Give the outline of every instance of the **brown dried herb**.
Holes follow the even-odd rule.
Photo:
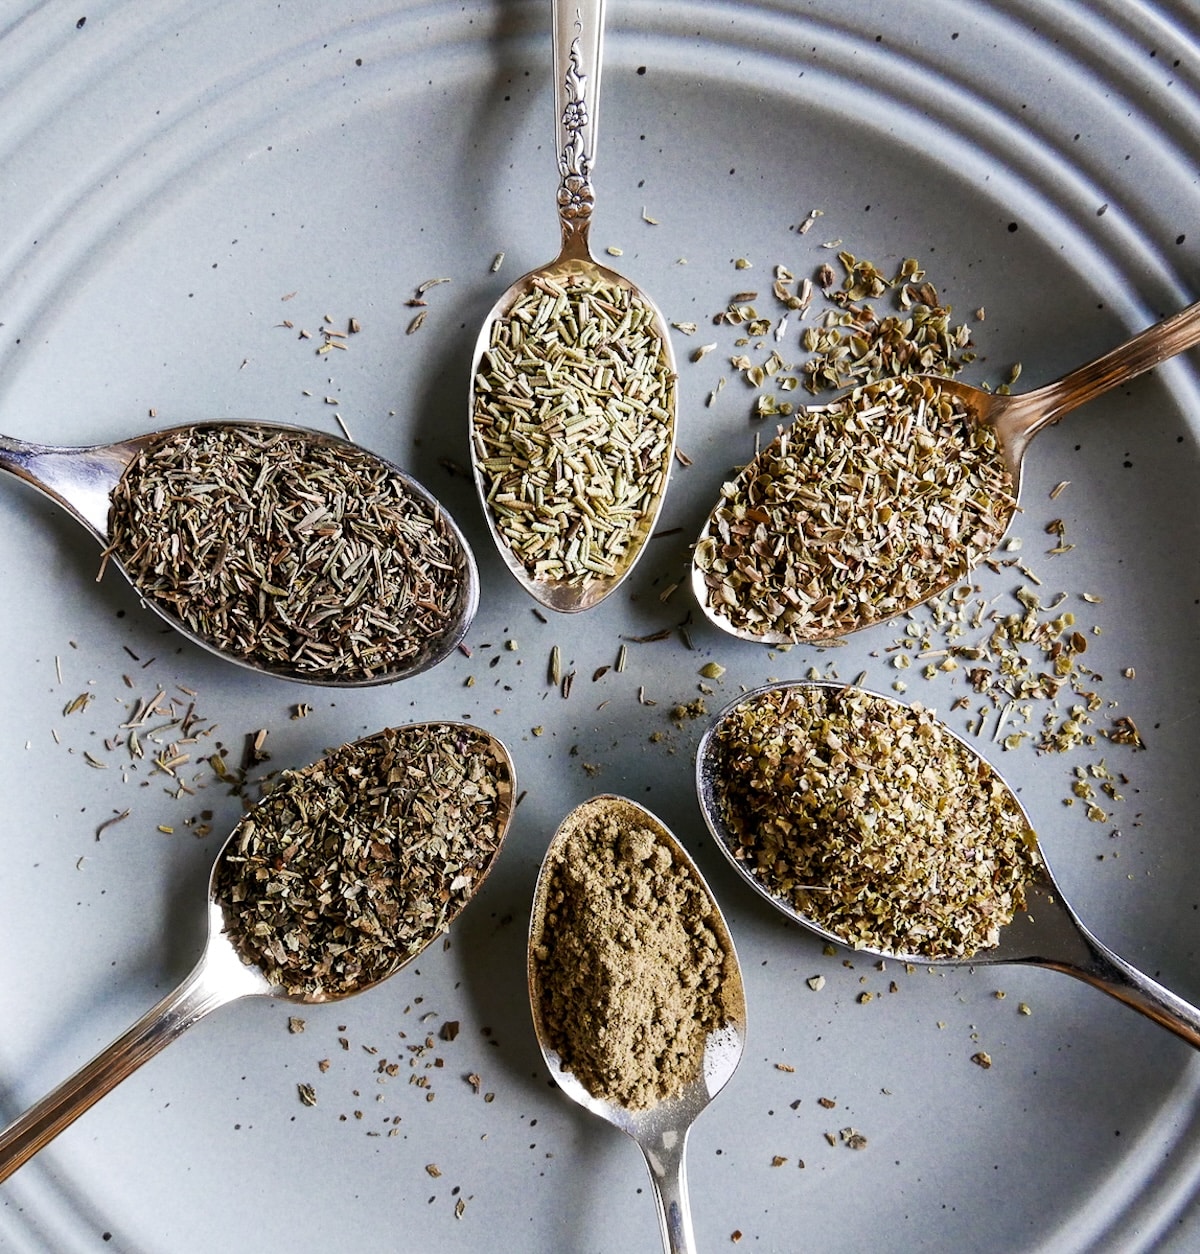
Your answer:
[[[722,938],[727,934],[711,899],[687,861],[678,859],[638,807],[612,799],[580,809],[550,850],[544,901],[531,933],[531,963],[537,972],[537,1009],[546,1043],[592,1095],[640,1110],[676,1094],[699,1073],[707,1036],[731,1020],[725,973],[732,956]]]

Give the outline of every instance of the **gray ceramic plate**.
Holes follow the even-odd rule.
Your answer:
[[[655,1248],[655,1220],[637,1150],[559,1095],[539,1063],[523,987],[525,927],[537,864],[562,815],[595,791],[623,792],[653,808],[698,857],[726,911],[746,968],[751,1042],[738,1076],[696,1127],[690,1147],[695,1226],[705,1248],[926,1251],[1189,1250],[1200,1240],[1200,1073],[1192,1050],[1093,991],[1044,971],[907,973],[824,953],[749,893],[705,838],[692,791],[692,752],[705,721],[669,712],[700,697],[713,712],[742,687],[811,671],[892,685],[892,628],[833,651],[774,653],[722,637],[701,622],[685,591],[686,555],[724,476],[753,452],[752,391],[730,366],[736,332],[710,321],[736,292],[758,288],[765,313],[777,262],[804,276],[845,249],[889,269],[913,255],[976,335],[975,378],[1045,381],[1199,294],[1195,135],[1200,134],[1200,16],[1190,4],[1058,3],[611,2],[594,239],[681,324],[681,450],[657,538],[620,594],[587,616],[541,622],[490,549],[466,466],[466,366],[478,322],[506,282],[556,251],[547,6],[541,3],[254,4],[104,0],[94,7],[0,3],[0,430],[28,439],[89,444],[169,422],[229,415],[345,427],[428,483],[466,528],[483,568],[483,602],[464,655],[405,685],[333,695],[246,676],[171,638],[116,579],[94,584],[98,554],[81,530],[14,480],[0,489],[0,696],[0,1118],[12,1117],[130,1023],[192,965],[208,865],[239,807],[200,761],[220,741],[237,761],[247,735],[266,728],[271,770],[393,721],[467,717],[506,738],[526,794],[503,858],[446,947],[358,1002],[310,1011],[294,1034],[282,1005],[243,1003],[210,1018],[106,1099],[0,1190],[0,1247],[7,1251],[631,1250]],[[1088,640],[1097,729],[1128,715],[1148,744],[1038,755],[1030,739],[1004,751],[991,713],[979,736],[1022,792],[1070,898],[1101,938],[1192,1000],[1200,1000],[1197,815],[1200,401],[1193,362],[1174,362],[1040,437],[1029,464],[1020,554],[1047,601],[1064,591]],[[162,688],[202,720],[179,784],[123,748],[131,703]],[[924,658],[903,673],[910,691],[968,730],[981,703],[961,670],[923,680]],[[1124,779],[1089,822],[1071,772],[1100,764]],[[1026,574],[984,571],[979,596],[1008,613]],[[576,679],[566,700],[545,678],[553,644]],[[424,326],[410,335],[414,288],[432,277]],[[314,349],[355,317],[362,330],[323,356]],[[777,347],[790,362],[802,357],[795,321]],[[704,695],[699,669],[714,660],[727,669]],[[1049,557],[1055,518],[1074,549]]]

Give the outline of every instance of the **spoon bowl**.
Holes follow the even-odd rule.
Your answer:
[[[474,618],[479,602],[478,572],[469,545],[451,517],[426,488],[389,461],[333,435],[284,424],[228,421],[219,423],[187,424],[158,430],[106,445],[69,447],[36,444],[0,435],[0,470],[16,476],[59,504],[88,530],[105,548],[105,561],[113,563],[140,592],[120,552],[111,551],[110,517],[113,493],[133,460],[166,438],[191,431],[220,429],[282,433],[303,441],[307,447],[351,451],[356,458],[368,458],[438,519],[454,553],[456,595],[443,630],[430,636],[416,652],[397,665],[367,674],[339,675],[267,659],[253,652],[233,651],[187,623],[158,597],[142,596],[143,603],[195,644],[241,667],[296,682],[331,687],[361,687],[389,683],[419,674],[442,661],[462,641]]]
[[[1011,806],[1023,816],[1036,853],[1034,869],[1025,886],[1026,904],[999,930],[998,943],[965,956],[949,958],[878,948],[853,942],[810,918],[780,886],[767,881],[736,853],[740,842],[726,820],[720,797],[722,764],[721,737],[723,725],[743,707],[767,694],[788,690],[822,689],[834,693],[863,691],[827,681],[798,681],[766,685],[735,699],[718,714],[703,734],[696,755],[696,783],[699,805],[710,833],[737,872],[758,894],[786,916],[827,941],[871,955],[929,966],[1029,964],[1049,968],[1078,978],[1154,1020],[1195,1047],[1200,1047],[1200,1010],[1133,967],[1108,948],[1085,927],[1059,890],[1024,808],[1007,782],[987,763],[993,778],[1008,793]],[[940,730],[959,744],[973,759],[985,761],[973,745],[944,726]],[[904,710],[904,703],[872,692],[864,695]]]
[[[435,930],[422,945],[379,977],[343,991],[333,988],[311,993],[291,993],[269,979],[260,966],[243,959],[229,933],[229,921],[218,886],[218,875],[242,828],[256,813],[250,809],[224,844],[210,873],[207,902],[207,937],[200,959],[187,977],[116,1040],[0,1132],[0,1183],[13,1173],[117,1085],[209,1013],[240,998],[263,996],[304,1004],[332,1002],[367,991],[416,959],[445,929]],[[467,733],[484,741],[497,789],[495,848],[469,890],[444,921],[447,928],[481,887],[498,855],[511,821],[515,795],[514,772],[508,750],[500,740],[466,724],[438,723],[382,731],[350,747],[361,748],[392,734],[429,726],[430,730]]]
[[[535,1031],[544,1062],[558,1085],[575,1102],[628,1135],[640,1146],[651,1177],[664,1249],[672,1254],[689,1254],[695,1248],[686,1177],[686,1143],[693,1122],[733,1076],[743,1053],[746,1029],[745,995],[736,951],[721,911],[694,862],[668,829],[647,809],[625,798],[604,793],[585,802],[564,820],[546,852],[535,890],[529,937],[528,984]],[[565,1070],[543,1013],[542,974],[534,956],[546,937],[548,900],[554,861],[567,835],[583,821],[600,814],[614,814],[653,832],[657,843],[669,851],[672,862],[701,890],[711,904],[707,921],[726,957],[722,970],[721,996],[727,1022],[706,1034],[702,1057],[680,1088],[644,1107],[634,1108],[619,1101],[594,1094],[572,1071]]]
[[[666,320],[654,302],[627,278],[592,258],[589,243],[604,23],[605,0],[553,0],[553,66],[559,182],[557,200],[562,242],[558,258],[523,275],[500,296],[483,323],[473,354],[470,396],[472,465],[483,510],[501,558],[520,585],[543,606],[568,614],[592,608],[611,593],[634,568],[661,510],[675,448],[676,364]],[[486,369],[519,302],[533,293],[548,292],[563,304],[565,291],[622,291],[628,306],[623,319],[618,311],[585,351],[571,344],[569,354],[551,365],[520,364],[521,392],[512,403],[519,405],[521,425],[507,453],[498,451],[493,397]],[[531,542],[527,552],[514,549],[514,526],[503,523],[506,515],[525,521],[529,516],[542,535],[563,532],[563,553]],[[613,518],[621,518],[618,546],[596,558],[580,557],[570,549]],[[521,474],[515,489],[508,472],[512,461],[527,462],[530,446],[545,448],[546,465],[532,468],[550,479],[543,487]],[[643,423],[654,439],[643,447],[621,430],[602,431],[615,410],[605,393],[613,395],[625,421]],[[653,375],[660,382],[651,395],[643,395],[646,370],[633,359],[654,356]],[[653,350],[627,351],[632,311],[637,335],[653,342]],[[605,413],[580,435],[573,418],[599,409]],[[596,461],[615,479],[597,490]],[[618,383],[596,384],[596,379],[615,372]],[[603,446],[621,445],[622,458]],[[571,331],[582,339],[587,326]]]
[[[994,433],[997,452],[1007,473],[1012,504],[1003,528],[994,535],[998,544],[1016,512],[1025,455],[1035,435],[1087,401],[1134,378],[1200,342],[1200,305],[1199,301],[1143,331],[1106,354],[1035,390],[1011,395],[985,391],[958,380],[935,375],[913,375],[935,393],[955,403],[966,426],[989,427]],[[947,591],[967,574],[970,566],[925,571],[916,588],[881,613],[851,615],[834,630],[824,626],[786,630],[766,622],[749,626],[732,620],[716,601],[699,556],[718,534],[718,515],[725,499],[745,499],[747,490],[780,455],[800,419],[759,452],[733,479],[705,523],[692,556],[692,588],[697,601],[710,622],[736,638],[772,645],[833,640],[892,619]],[[899,572],[913,563],[922,538],[901,533],[888,539],[889,569]],[[853,390],[824,405],[807,407],[800,418],[842,409],[855,394]],[[973,555],[972,565],[988,555],[983,549]],[[958,460],[958,450],[952,450],[954,462]],[[897,445],[896,454],[908,451]]]

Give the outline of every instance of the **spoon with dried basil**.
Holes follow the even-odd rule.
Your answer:
[[[733,701],[711,723],[698,747],[696,773],[700,807],[717,843],[744,879],[776,908],[826,939],[861,952],[923,964],[1034,964],[1063,972],[1095,986],[1200,1048],[1200,1011],[1117,956],[1086,929],[1058,890],[1027,815],[1013,791],[978,751],[939,722],[929,710],[852,687],[822,681],[768,684]]]
[[[541,604],[563,613],[594,607],[630,573],[651,533],[665,494],[676,439],[676,366],[666,322],[650,298],[625,277],[593,260],[588,243],[594,200],[592,173],[595,155],[605,0],[555,0],[553,7],[553,60],[559,181],[557,197],[562,244],[558,259],[521,277],[502,294],[483,324],[474,352],[470,400],[472,464],[482,505],[502,560],[520,584]]]
[[[825,405],[807,408],[723,488],[694,548],[692,588],[709,621],[738,638],[769,644],[836,639],[905,612],[953,586],[996,547],[1017,509],[1023,460],[1033,436],[1071,410],[1200,342],[1199,302],[1154,325],[1103,356],[1038,389],[1017,395],[994,394],[939,375],[909,375],[866,382]]]
[[[443,506],[417,481],[383,458],[337,437],[301,428],[265,423],[217,422],[174,427],[104,446],[70,448],[36,445],[0,435],[0,467],[43,491],[80,521],[104,545],[104,561],[120,568],[146,603],[191,640],[241,666],[291,680],[328,686],[369,686],[410,677],[440,662],[459,644],[473,620],[479,597],[477,569],[467,541]]]
[[[494,736],[468,724],[432,722],[392,728],[337,749],[307,768],[282,774],[269,794],[243,817],[216,859],[208,887],[208,938],[200,960],[187,978],[118,1039],[0,1133],[0,1180],[4,1180],[118,1084],[210,1012],[242,997],[269,996],[306,1004],[335,1001],[372,988],[415,959],[448,928],[480,888],[502,846],[514,810],[514,770],[507,748]]]
[[[545,1061],[555,1081],[576,1102],[629,1135],[642,1149],[652,1180],[665,1250],[685,1254],[694,1248],[685,1166],[686,1143],[693,1121],[733,1076],[744,1047],[746,1027],[745,994],[733,941],[717,903],[694,862],[668,829],[649,810],[626,798],[605,794],[581,804],[564,819],[546,852],[536,886],[529,933],[528,980],[535,1032]]]

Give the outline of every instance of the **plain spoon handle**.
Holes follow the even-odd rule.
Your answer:
[[[1078,936],[1077,952],[1065,960],[1037,959],[1038,964],[1070,974],[1099,989],[1148,1017],[1194,1046],[1200,1049],[1200,1010],[1141,972],[1116,954],[1091,934],[1081,922],[1072,916]]]
[[[640,1144],[650,1173],[657,1208],[664,1251],[668,1254],[694,1254],[695,1247],[686,1176],[686,1151],[687,1129],[671,1131],[656,1144]]]
[[[166,996],[127,1031],[84,1066],[0,1132],[0,1183],[12,1174],[107,1093],[209,1012],[244,994],[230,991],[228,984],[213,976],[206,954],[180,986]]]
[[[107,538],[110,494],[137,450],[133,442],[83,448],[39,445],[0,434],[0,471],[7,471],[45,494],[77,518],[103,543]]]
[[[564,256],[588,257],[588,232],[595,198],[591,175],[595,157],[604,29],[605,0],[553,0],[553,65],[557,144],[560,178],[558,200]]]
[[[1038,415],[1028,428],[1029,437],[1078,406],[1151,369],[1172,357],[1200,343],[1200,302],[1196,302],[1145,330],[1106,354],[1033,392],[1024,394],[1021,399],[1027,402],[1036,397]]]

